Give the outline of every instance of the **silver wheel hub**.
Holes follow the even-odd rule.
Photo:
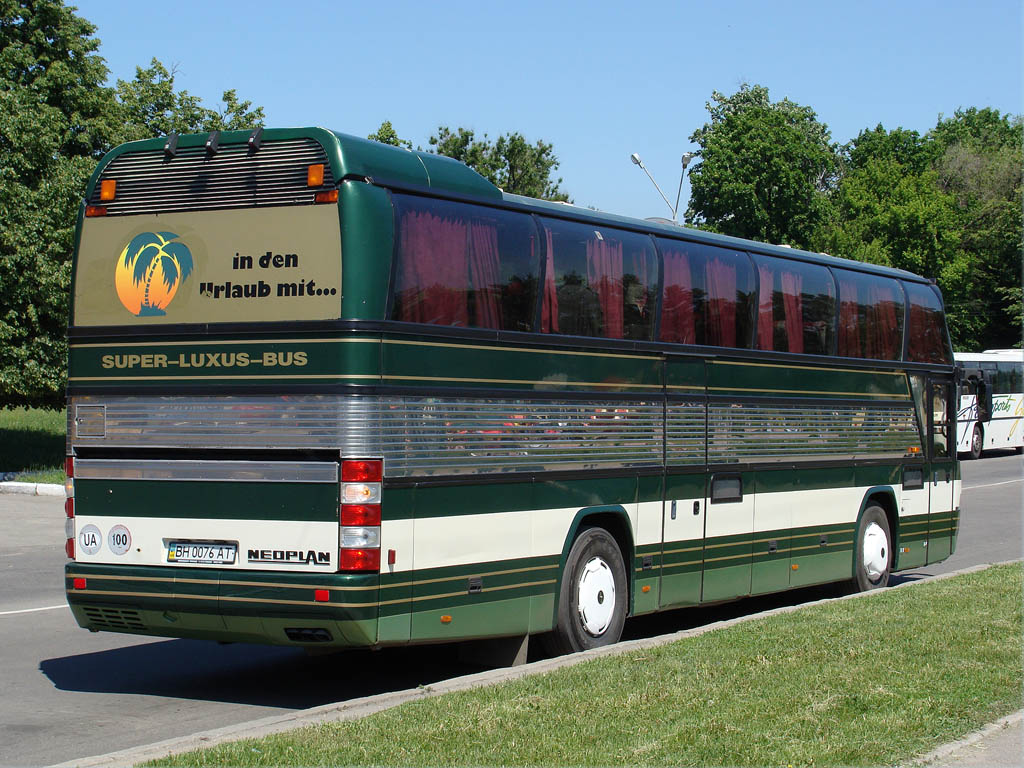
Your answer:
[[[611,622],[614,612],[616,596],[613,573],[607,563],[601,557],[594,557],[586,563],[582,570],[578,583],[578,607],[581,623],[585,630],[594,637],[599,636],[605,632]]]
[[[862,560],[864,569],[867,576],[872,582],[879,580],[885,572],[888,566],[889,550],[887,535],[883,528],[876,523],[870,522],[865,530],[862,551]]]

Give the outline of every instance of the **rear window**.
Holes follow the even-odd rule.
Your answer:
[[[931,286],[905,282],[904,285],[910,305],[908,330],[907,360],[911,362],[936,363],[952,364],[952,352],[945,325],[941,301],[937,290]]]
[[[903,292],[898,283],[893,279],[836,268],[835,272],[839,286],[839,302],[838,355],[845,357],[896,360],[901,359],[903,344],[904,303]]]
[[[825,267],[770,257],[754,255],[759,279],[757,322],[757,349],[823,355],[832,353],[835,318],[835,285],[831,274]]]
[[[688,344],[749,348],[752,343],[754,276],[750,260],[746,253],[718,247],[682,241],[657,239],[664,261],[664,275],[662,299],[662,317],[659,336],[660,341]]]
[[[554,220],[542,220],[547,249],[541,330],[546,333],[604,337],[618,339],[650,340],[653,336],[656,303],[657,257],[652,240],[646,236],[604,227]]]
[[[395,320],[438,325],[522,331],[532,331],[539,267],[536,229],[530,216],[484,207],[395,194],[394,199],[397,226],[396,263],[391,318]]]

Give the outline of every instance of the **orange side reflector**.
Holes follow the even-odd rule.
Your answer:
[[[336,203],[338,200],[338,190],[334,190],[317,192],[314,199],[314,203]]]
[[[799,565],[797,564],[793,564],[791,567],[792,570],[795,571],[799,569]]]
[[[307,171],[307,187],[315,187],[322,186],[324,181],[324,164],[309,165]]]
[[[105,216],[107,213],[107,208],[100,206],[86,205],[85,217],[96,217]]]
[[[444,615],[440,617],[440,620],[442,624],[450,624],[452,621],[452,617],[449,615]]]
[[[641,591],[646,594],[646,593],[650,592],[651,588],[649,585],[644,585],[646,586],[643,586]]]
[[[117,182],[113,179],[109,179],[101,181],[100,196],[100,201],[111,201],[115,199]]]

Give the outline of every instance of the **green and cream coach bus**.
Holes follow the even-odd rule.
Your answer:
[[[80,213],[69,332],[67,598],[79,625],[93,630],[315,647],[376,646],[543,634],[555,650],[576,651],[617,641],[626,617],[844,579],[866,590],[887,584],[891,573],[943,560],[955,550],[959,519],[953,360],[939,292],[927,280],[905,272],[506,194],[459,162],[319,129],[262,130],[165,137],[119,146],[103,159],[89,184]]]

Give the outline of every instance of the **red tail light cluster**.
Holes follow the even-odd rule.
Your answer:
[[[65,472],[66,476],[65,487],[66,496],[65,507],[66,516],[65,531],[66,536],[65,551],[69,559],[75,559],[75,543],[76,533],[75,529],[74,492],[74,456],[66,456],[65,463]]]
[[[342,461],[339,520],[340,524],[339,570],[350,572],[376,572],[380,570],[381,491],[383,474],[383,460],[347,459]]]

